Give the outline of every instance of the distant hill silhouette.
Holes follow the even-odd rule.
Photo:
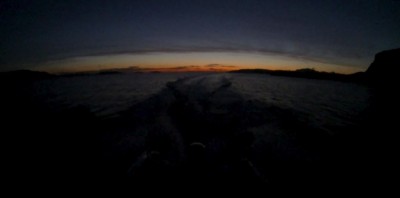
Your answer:
[[[294,71],[282,70],[278,70],[256,69],[244,69],[233,71],[231,72],[236,73],[252,73],[267,74],[275,76],[279,76],[294,77],[311,79],[332,80],[338,81],[353,82],[364,82],[365,80],[365,76],[364,72],[362,72],[351,74],[345,75],[347,74],[340,74],[332,72],[323,72],[317,71],[313,69],[307,68],[302,68],[304,69],[299,69]]]
[[[142,73],[142,69],[141,69],[137,66],[130,66],[132,67],[122,68],[114,68],[89,71],[70,72],[61,73],[58,75],[65,77],[83,76],[98,75],[110,75],[128,73]]]
[[[1,80],[12,81],[25,82],[29,81],[45,79],[53,77],[53,75],[49,74],[50,73],[36,71],[26,70],[15,70],[17,71],[4,72],[0,72],[0,78]]]

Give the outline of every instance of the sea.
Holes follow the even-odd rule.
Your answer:
[[[83,76],[61,77],[38,81],[33,86],[34,100],[38,105],[55,112],[76,107],[86,107],[97,116],[103,118],[116,117],[121,112],[159,93],[164,89],[167,89],[167,83],[176,81],[180,79],[191,79],[193,86],[200,84],[195,79],[201,79],[202,87],[217,88],[219,80],[223,79],[229,81],[231,90],[246,100],[258,101],[270,105],[299,112],[310,120],[318,127],[332,127],[352,124],[358,121],[369,104],[370,94],[370,89],[363,85],[325,80],[319,80],[273,76],[262,74],[245,74],[223,73],[212,74],[204,73],[130,73],[126,74],[92,75]]]
[[[54,177],[53,172],[76,178],[86,176],[88,180],[119,181],[130,178],[141,184],[164,185],[174,180],[185,183],[189,181],[213,184],[226,183],[239,183],[244,185],[253,182],[258,182],[265,186],[278,186],[282,188],[301,186],[308,188],[318,185],[330,188],[338,183],[351,185],[356,181],[361,182],[367,177],[361,169],[372,157],[375,147],[370,144],[376,137],[374,128],[369,131],[367,139],[365,133],[370,125],[366,119],[370,111],[372,89],[364,84],[244,73],[121,73],[116,74],[60,76],[29,82],[29,86],[22,85],[3,106],[8,110],[3,116],[9,126],[4,128],[8,143],[18,154],[10,154],[10,162],[23,165],[28,158],[37,164],[36,168],[48,173],[49,177]]]

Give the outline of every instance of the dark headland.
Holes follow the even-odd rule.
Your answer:
[[[275,76],[279,76],[292,77],[313,79],[330,80],[361,83],[372,85],[374,86],[391,82],[396,78],[396,73],[397,69],[400,65],[400,47],[399,49],[395,49],[383,51],[376,54],[373,62],[368,68],[365,72],[359,72],[351,74],[342,74],[331,72],[322,72],[309,68],[299,69],[294,71],[280,70],[256,69],[244,69],[232,71],[232,73],[250,73],[267,74]]]
[[[372,84],[380,86],[390,86],[389,82],[390,83],[393,83],[398,82],[398,73],[400,65],[400,48],[396,49],[384,51],[383,51],[375,55],[375,59],[374,60],[365,73],[366,76],[369,82]]]

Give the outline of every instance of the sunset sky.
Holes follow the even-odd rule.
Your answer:
[[[363,71],[368,67],[377,52],[400,47],[400,1],[394,0],[345,0],[326,1],[314,0],[175,0],[81,0],[56,1],[48,0],[8,0],[0,2],[0,71],[8,71],[20,69],[28,69],[55,72],[68,72],[131,67],[146,69],[154,68],[170,70],[203,70],[212,71],[229,70],[241,68],[294,69],[309,67],[324,71],[344,73]]]

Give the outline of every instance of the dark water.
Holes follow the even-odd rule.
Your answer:
[[[211,186],[222,184],[249,186],[269,192],[265,189],[323,188],[331,190],[363,181],[365,177],[363,166],[374,157],[366,153],[370,152],[370,131],[366,130],[371,112],[371,89],[362,85],[330,81],[279,77],[255,74],[123,74],[90,76],[60,77],[37,81],[16,92],[5,107],[7,115],[3,120],[20,122],[10,132],[10,146],[25,160],[37,161],[37,169],[48,174],[53,179],[76,177],[88,182],[99,181],[112,186],[114,180],[123,186],[127,184],[144,185],[192,184],[196,186]]]
[[[39,81],[34,84],[34,98],[39,104],[59,111],[65,109],[80,106],[85,106],[98,116],[114,116],[120,112],[128,109],[135,104],[142,101],[166,88],[166,83],[182,78],[201,76],[190,80],[184,83],[193,83],[193,86],[200,86],[211,90],[217,88],[220,79],[226,79],[232,83],[231,90],[241,95],[244,99],[258,101],[283,108],[295,110],[306,114],[319,125],[343,125],[352,123],[356,117],[367,107],[369,96],[368,88],[364,86],[353,84],[329,81],[279,77],[251,74],[170,74],[127,74],[69,77]],[[208,76],[204,81],[203,76]],[[322,123],[325,121],[333,123]]]
[[[157,74],[129,74],[107,75],[80,76],[72,77],[65,77],[39,81],[33,85],[35,102],[40,105],[53,111],[60,111],[80,106],[88,108],[93,113],[97,116],[106,117],[113,116],[139,102],[158,92],[165,87],[167,82],[174,81],[179,78],[196,75],[196,74]]]

